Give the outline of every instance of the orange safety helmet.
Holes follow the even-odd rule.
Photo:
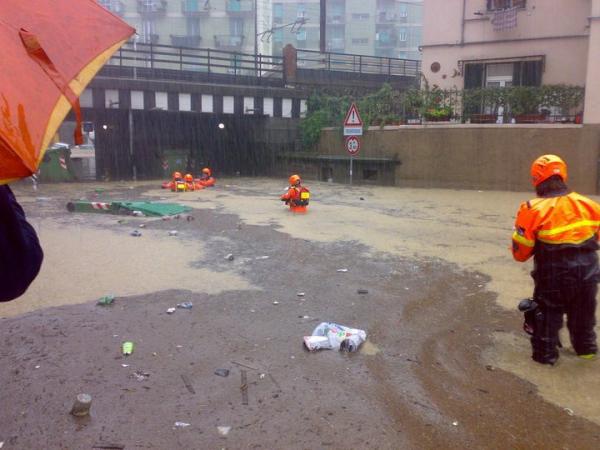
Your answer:
[[[182,178],[182,174],[179,172],[174,172],[173,175],[173,179],[180,179]]]
[[[211,176],[211,170],[208,168],[203,168],[202,171],[202,173],[208,175],[206,176]]]
[[[532,164],[531,168],[532,184],[536,187],[544,181],[554,175],[559,175],[565,183],[567,180],[567,165],[561,158],[555,155],[549,154],[548,155],[544,155],[536,159]]]
[[[290,176],[289,181],[290,185],[293,186],[300,182],[301,180],[299,176],[300,175],[293,174],[295,175]]]
[[[192,182],[193,180],[193,176],[189,173],[185,175],[184,179],[188,182]]]

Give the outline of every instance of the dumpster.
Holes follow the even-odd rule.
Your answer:
[[[75,181],[76,178],[72,169],[72,165],[70,159],[70,148],[68,144],[59,142],[54,144],[49,148],[47,150],[39,167],[39,174],[38,179],[42,182],[56,182]]]

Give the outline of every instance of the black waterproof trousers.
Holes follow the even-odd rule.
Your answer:
[[[587,245],[558,249],[536,248],[535,261],[535,268],[532,274],[535,281],[534,297],[539,306],[535,313],[534,333],[531,339],[533,353],[532,357],[535,361],[546,364],[553,364],[558,360],[559,331],[563,325],[563,318],[566,313],[571,343],[577,355],[593,354],[597,353],[596,334],[594,330],[596,322],[595,318],[597,285],[600,272],[596,250],[597,244],[595,240]]]

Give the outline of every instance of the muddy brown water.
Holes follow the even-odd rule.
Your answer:
[[[136,448],[599,448],[597,366],[595,362],[583,365],[566,349],[557,368],[540,367],[530,363],[526,338],[520,332],[520,317],[511,309],[511,297],[529,289],[525,266],[514,265],[504,254],[514,211],[524,194],[376,188],[352,188],[314,183],[312,211],[304,217],[290,216],[275,199],[282,187],[276,181],[231,179],[210,191],[171,195],[145,183],[101,185],[108,190],[96,195],[93,185],[50,185],[33,194],[25,184],[15,188],[44,244],[46,260],[42,273],[25,297],[0,307],[0,405],[0,440],[6,448],[88,449],[111,443]],[[194,207],[192,222],[68,213],[63,208],[67,199],[84,196],[92,199],[173,197]],[[357,354],[303,351],[301,338],[326,319],[368,330],[370,344]],[[83,391],[93,396],[92,417],[77,420],[67,413],[76,395]],[[113,307],[95,307],[95,299],[110,292],[118,295]],[[119,351],[123,340],[135,341],[134,354],[124,358]],[[193,301],[193,308],[166,315],[166,309],[184,301]],[[241,371],[246,370],[248,405],[242,404]],[[142,238],[130,237],[129,231],[144,222]],[[213,374],[218,367],[231,370],[226,379]],[[232,427],[225,438],[218,433],[217,426]],[[136,370],[149,374],[142,382],[134,378]],[[223,259],[228,252],[235,255],[234,262]],[[177,237],[167,236],[170,229],[178,229]],[[191,424],[177,429],[175,422]]]

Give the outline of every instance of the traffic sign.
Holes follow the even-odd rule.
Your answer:
[[[359,152],[360,148],[360,141],[358,137],[356,136],[348,136],[345,143],[346,149],[348,153],[352,156],[356,155]]]
[[[363,131],[363,123],[358,110],[356,104],[352,103],[346,115],[344,122],[344,136],[358,136],[362,135]]]

